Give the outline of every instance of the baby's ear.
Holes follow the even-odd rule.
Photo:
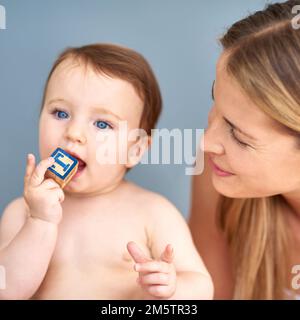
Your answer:
[[[151,137],[146,134],[137,137],[137,139],[131,147],[129,148],[128,153],[126,168],[131,168],[138,164],[146,151],[147,151],[151,143]]]

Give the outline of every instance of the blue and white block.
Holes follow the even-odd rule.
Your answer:
[[[61,148],[57,148],[51,155],[55,160],[55,162],[52,166],[47,169],[46,176],[47,178],[51,178],[55,180],[61,187],[62,188],[64,188],[66,184],[70,181],[76,172],[78,168],[78,160],[72,156],[62,149]]]

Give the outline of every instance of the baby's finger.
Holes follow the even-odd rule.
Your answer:
[[[174,258],[173,249],[171,245],[169,244],[168,244],[165,249],[161,256],[161,260],[168,263],[172,263]]]
[[[153,273],[142,275],[139,276],[139,284],[144,285],[169,285],[170,281],[170,277],[169,274],[156,272],[158,273]]]
[[[26,186],[28,184],[31,177],[34,171],[35,167],[35,156],[32,154],[28,154],[27,157],[26,172],[25,170],[24,182]]]
[[[163,285],[149,285],[151,286],[146,286],[145,288],[149,294],[158,298],[165,298],[169,296],[170,294],[170,290],[169,286]]]
[[[136,243],[131,241],[127,245],[127,249],[129,253],[136,263],[142,263],[147,262],[152,260],[150,259],[149,259],[139,247]]]
[[[50,166],[54,164],[55,161],[53,157],[49,157],[49,158],[43,160],[38,164],[33,173],[31,177],[30,182],[31,186],[35,187],[40,185],[43,182],[45,174],[47,170]]]
[[[134,266],[135,271],[142,273],[158,272],[165,273],[169,273],[171,270],[170,264],[164,262],[158,261],[149,261],[151,262],[141,263],[135,264],[135,268]]]
[[[42,183],[42,185],[41,183],[42,187],[49,190],[49,189],[53,189],[60,188],[60,186],[57,182],[50,178],[49,179],[45,179]]]
[[[61,203],[64,201],[65,197],[63,190],[60,188],[58,189],[57,190],[58,201]]]
[[[58,201],[61,203],[64,201],[65,197],[64,193],[59,184],[52,179],[50,178],[51,179],[46,179],[42,182],[41,187],[49,191],[50,190],[56,193]]]

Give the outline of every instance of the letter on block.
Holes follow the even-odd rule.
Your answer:
[[[55,180],[61,187],[62,188],[64,188],[69,181],[70,181],[77,171],[78,167],[78,160],[73,157],[67,153],[67,152],[60,148],[58,148],[50,155],[55,159],[55,163],[52,166],[48,168],[45,175],[47,178],[51,178]]]

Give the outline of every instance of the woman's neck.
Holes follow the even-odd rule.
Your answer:
[[[291,209],[291,213],[295,216],[295,218],[299,219],[299,224],[300,222],[300,190],[292,192],[289,193],[283,194],[282,195],[290,209]]]

